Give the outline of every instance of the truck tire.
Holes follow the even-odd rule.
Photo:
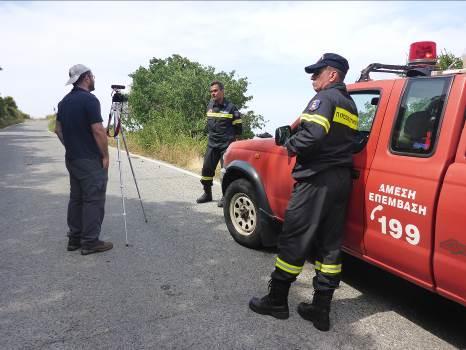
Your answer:
[[[234,240],[245,247],[256,249],[261,247],[261,230],[262,228],[255,190],[250,182],[244,179],[237,179],[230,184],[226,190],[225,194],[224,211],[224,216],[227,227]]]

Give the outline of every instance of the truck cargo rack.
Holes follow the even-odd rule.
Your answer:
[[[430,66],[422,65],[417,66],[413,65],[392,65],[376,63],[372,63],[362,70],[359,78],[357,82],[367,81],[371,81],[369,74],[372,72],[385,73],[389,73],[398,74],[402,76],[412,77],[417,76],[430,76],[435,67],[435,66],[428,65]]]

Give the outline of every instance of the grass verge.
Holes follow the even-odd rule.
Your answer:
[[[24,118],[19,117],[21,118],[11,117],[13,118],[4,118],[0,119],[0,129],[4,128],[8,126],[24,122]]]
[[[128,149],[131,153],[144,156],[169,163],[201,175],[203,160],[203,155],[206,149],[207,143],[205,139],[194,138],[183,135],[179,135],[168,140],[158,140],[155,134],[147,135],[147,133],[133,132],[125,132]],[[47,115],[48,125],[48,130],[54,133],[56,116],[54,115]],[[117,147],[116,140],[111,136],[108,140],[110,146]],[[218,166],[215,177],[218,179],[220,174],[220,166]],[[120,133],[120,146],[123,150],[124,148]]]
[[[132,153],[163,161],[172,164],[189,171],[200,174],[202,168],[203,160],[202,156],[206,148],[206,142],[203,140],[198,140],[188,137],[180,136],[176,143],[166,144],[168,143],[157,142],[154,140],[148,144],[147,143],[143,144],[141,139],[137,133],[125,133],[128,149]],[[116,140],[113,138],[109,138],[109,145],[116,147]],[[120,146],[123,150],[124,146],[120,136]],[[216,177],[219,178],[219,171],[216,172]]]
[[[54,132],[55,128],[56,115],[54,114],[50,115],[47,115],[46,118],[48,121],[48,130],[52,132]]]

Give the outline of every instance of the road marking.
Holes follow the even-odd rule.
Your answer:
[[[159,165],[161,165],[171,169],[176,170],[182,173],[201,179],[201,175],[199,175],[190,171],[183,169],[168,163],[162,161],[156,160],[143,156],[136,154],[134,154],[130,152],[130,156],[137,157]],[[214,180],[214,184],[220,186],[220,182],[216,180]],[[121,150],[121,151],[126,153],[126,151],[125,150]],[[117,149],[116,148],[112,146],[108,146],[113,148]]]

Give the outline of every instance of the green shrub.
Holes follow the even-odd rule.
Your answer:
[[[148,68],[140,67],[133,73],[129,75],[133,80],[129,96],[130,114],[126,122],[129,128],[144,127],[149,123],[156,122],[155,127],[160,131],[180,131],[188,135],[194,136],[205,133],[206,118],[205,114],[207,105],[210,99],[209,87],[213,80],[222,81],[225,87],[225,97],[236,105],[243,115],[243,138],[251,138],[254,134],[251,130],[264,127],[264,118],[248,109],[247,102],[254,98],[247,95],[248,80],[244,77],[235,78],[235,71],[228,73],[222,71],[217,73],[214,67],[205,66],[178,55],[173,55],[165,59],[152,58]]]
[[[55,128],[56,116],[56,114],[51,114],[46,116],[46,120],[48,120],[48,130],[52,132],[54,132]]]
[[[23,122],[25,118],[26,119],[30,119],[29,115],[26,114],[19,110],[13,98],[9,96],[5,97],[0,97],[0,128],[6,127],[6,126]]]
[[[207,138],[202,135],[193,137],[179,125],[174,121],[182,117],[176,113],[168,113],[155,121],[148,122],[140,131],[129,133],[130,137],[142,150],[158,159],[186,168],[193,170],[193,163],[201,157],[205,151],[207,144]]]
[[[254,136],[253,129],[261,129],[265,124],[264,118],[248,109],[247,102],[253,98],[247,95],[248,78],[235,78],[235,72],[216,72],[214,67],[205,66],[178,55],[173,55],[165,59],[154,58],[150,60],[148,68],[141,67],[129,76],[133,78],[129,99],[129,113],[122,118],[128,133],[127,137],[130,151],[151,156],[164,161],[198,172],[202,166],[202,157],[207,147],[206,108],[210,98],[209,87],[212,80],[218,80],[224,83],[225,89],[225,97],[236,105],[242,114],[243,124],[243,138],[250,138]]]

